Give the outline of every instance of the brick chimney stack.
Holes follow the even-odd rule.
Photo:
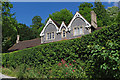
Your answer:
[[[97,19],[96,14],[94,11],[91,11],[91,25],[95,28],[97,28],[97,20],[96,17]]]
[[[17,38],[16,43],[20,43],[19,42],[20,35],[17,35]]]

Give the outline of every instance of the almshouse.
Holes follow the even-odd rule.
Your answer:
[[[95,15],[94,11],[91,11],[91,24],[83,17],[82,16],[79,12],[76,12],[76,13],[73,17],[69,24],[67,26],[64,21],[60,24],[62,25],[60,25],[55,21],[50,18],[49,19],[43,29],[41,33],[40,32],[40,37],[42,38],[38,38],[30,40],[23,41],[19,41],[20,35],[17,35],[17,37],[16,44],[15,44],[10,48],[8,50],[9,52],[13,51],[20,50],[27,48],[33,47],[44,43],[54,42],[57,41],[70,39],[77,38],[90,33],[95,30],[97,30],[101,29],[101,27],[97,27],[96,13]]]
[[[41,33],[40,32],[41,39],[41,43],[46,43],[58,41],[67,39],[71,39],[75,38],[80,37],[83,35],[89,34],[90,33],[97,28],[97,24],[96,15],[93,10],[92,12],[91,10],[91,24],[78,12],[76,12],[76,13],[70,22],[69,25],[66,25],[64,21],[63,21],[61,25],[58,25],[55,21],[50,18],[49,19],[46,24]]]

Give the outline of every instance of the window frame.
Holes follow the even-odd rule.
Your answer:
[[[75,26],[73,29],[73,36],[77,36],[85,34],[84,33],[84,26],[83,25],[81,26]],[[82,33],[80,33],[81,29],[82,27]],[[75,33],[75,31],[76,31],[76,32]]]
[[[66,33],[65,29],[62,29],[62,38],[65,38],[66,37]],[[65,31],[65,36],[63,36],[63,31]]]
[[[46,35],[46,40],[54,40],[55,38],[55,32],[54,31],[52,32],[47,32]],[[54,39],[53,36],[53,32],[54,34]],[[49,37],[48,39],[48,35],[49,33]]]

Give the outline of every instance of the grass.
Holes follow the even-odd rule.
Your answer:
[[[15,77],[17,77],[17,73],[16,75],[17,71],[12,68],[11,69],[5,68],[2,67],[2,74],[4,74],[8,76]]]

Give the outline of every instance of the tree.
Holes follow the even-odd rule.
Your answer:
[[[25,25],[27,24],[23,24],[19,23],[17,27],[17,34],[21,35],[20,36],[20,41],[33,39],[37,37],[37,35],[33,30],[33,29],[28,27],[28,26]]]
[[[119,27],[120,25],[120,12],[119,10],[117,17],[116,21],[117,21]]]
[[[42,25],[41,20],[42,22],[42,18],[39,16],[34,16],[32,20],[32,23],[31,27],[37,29],[39,29]]]
[[[36,34],[35,38],[36,37],[39,37],[40,31],[39,31],[44,24],[42,22],[41,24],[42,18],[40,16],[37,16],[33,17],[32,21],[32,25],[29,26],[31,27],[34,34]]]
[[[63,10],[57,11],[54,13],[49,15],[49,16],[46,21],[50,18],[54,20],[59,24],[61,24],[63,20],[66,24],[70,24],[69,23],[73,16],[72,12],[70,12],[70,11],[66,9],[61,9]]]
[[[103,6],[101,2],[95,2],[94,5],[95,3],[95,7],[93,9],[97,15],[97,19],[98,27],[101,27],[109,25],[109,16],[107,16],[107,13],[105,7],[104,9],[104,4]]]
[[[116,22],[116,20],[118,13],[118,7],[114,6],[112,7],[107,7],[109,8],[105,10],[107,10],[107,15],[110,16],[110,24],[113,24],[111,23]]]
[[[16,19],[13,17],[14,13],[12,14],[10,13],[10,9],[14,7],[13,6],[11,3],[7,2],[2,2],[2,52],[6,52],[8,48],[12,46],[15,42],[16,41],[17,29],[16,30],[17,23]]]
[[[93,5],[90,3],[85,3],[87,2],[80,4],[80,6],[78,6],[79,10],[79,13],[89,22],[91,22],[91,14],[90,13],[92,10]]]
[[[38,30],[39,35],[43,29],[45,25],[43,23],[42,25]]]
[[[20,35],[20,39],[21,41],[24,40],[28,40],[33,39],[39,36],[39,34],[36,30],[29,27],[24,24],[18,23],[17,20],[12,16],[16,13],[11,14],[10,11],[12,7],[13,9],[13,5],[11,3],[7,2],[3,2],[2,5],[2,35],[3,33],[2,38],[2,52],[7,52],[8,49],[16,43],[16,39],[17,35]],[[37,24],[35,21],[35,19],[33,23],[37,25],[40,25],[39,23]]]

